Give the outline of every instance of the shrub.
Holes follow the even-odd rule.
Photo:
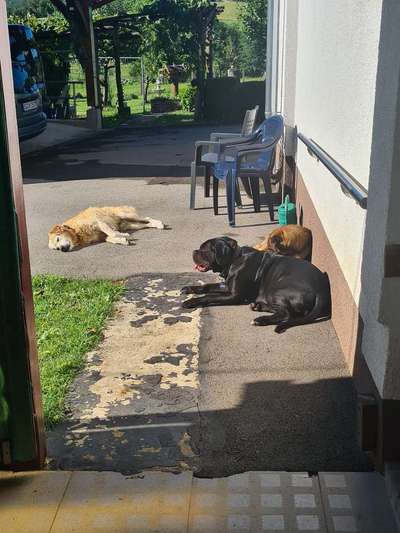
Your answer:
[[[265,105],[265,82],[261,81],[240,82],[237,78],[216,78],[207,80],[205,98],[205,118],[209,120],[227,124],[230,123],[241,123],[246,110],[252,108],[256,105],[260,105],[260,116],[263,116]]]
[[[192,86],[189,86],[185,87],[181,90],[180,99],[182,107],[185,111],[192,112],[196,111],[195,110],[196,101],[197,93],[197,88]]]
[[[174,99],[165,97],[156,97],[151,100],[151,113],[162,113],[174,111],[180,108],[180,104],[179,100]]]

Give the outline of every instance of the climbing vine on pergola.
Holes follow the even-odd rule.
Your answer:
[[[213,77],[212,58],[212,28],[217,15],[222,10],[214,0],[154,0],[151,4],[146,4],[140,13],[129,15],[130,21],[135,20],[144,41],[146,37],[143,32],[149,29],[149,25],[162,21],[167,22],[164,33],[168,33],[169,22],[174,27],[175,37],[179,35],[187,54],[191,59],[196,71],[196,81],[198,89],[198,98],[196,108],[196,112],[199,117],[203,116],[205,76]],[[68,22],[76,55],[84,70],[86,79],[88,106],[95,107],[101,105],[98,98],[95,77],[96,55],[94,41],[92,15],[93,10],[112,2],[114,0],[50,0],[53,4],[62,14]],[[113,31],[115,38],[117,38],[117,17],[115,21]],[[160,31],[156,39],[163,39]]]

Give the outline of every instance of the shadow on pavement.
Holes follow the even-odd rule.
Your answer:
[[[86,423],[81,420],[70,420],[50,432],[48,438],[49,455],[52,467],[64,469],[109,470],[130,474],[146,469],[169,470],[175,472],[191,468],[201,477],[220,477],[253,470],[316,471],[364,471],[372,469],[367,457],[358,447],[356,435],[356,412],[355,395],[351,378],[320,380],[308,383],[295,383],[287,381],[265,381],[245,384],[241,403],[235,409],[202,411],[201,404],[190,412],[143,415],[115,416],[105,419],[94,419]]]

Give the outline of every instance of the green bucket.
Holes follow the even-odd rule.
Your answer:
[[[284,202],[278,207],[278,214],[279,224],[282,225],[293,224],[297,224],[297,219],[296,208],[295,204],[289,202],[289,195],[286,195]]]

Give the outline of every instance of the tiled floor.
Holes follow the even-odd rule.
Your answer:
[[[383,478],[377,473],[323,473],[311,477],[305,473],[267,472],[249,472],[221,479],[197,479],[189,472],[177,475],[153,472],[127,477],[111,472],[38,472],[40,473],[0,474],[0,533],[70,533],[74,532],[141,533],[197,533],[206,532],[295,533],[299,532],[328,533],[356,532],[361,533],[397,533]]]
[[[209,480],[197,479],[193,480],[189,527],[189,531],[196,533],[206,531],[226,532],[235,531],[265,532],[282,531],[288,532],[297,531],[314,531],[318,533],[325,532],[323,513],[318,481],[317,477],[310,477],[306,474],[251,472],[226,478]]]
[[[322,497],[326,515],[328,532],[333,533],[339,532],[386,533],[397,531],[391,506],[386,492],[384,478],[376,473],[364,473],[320,473],[319,478]]]

